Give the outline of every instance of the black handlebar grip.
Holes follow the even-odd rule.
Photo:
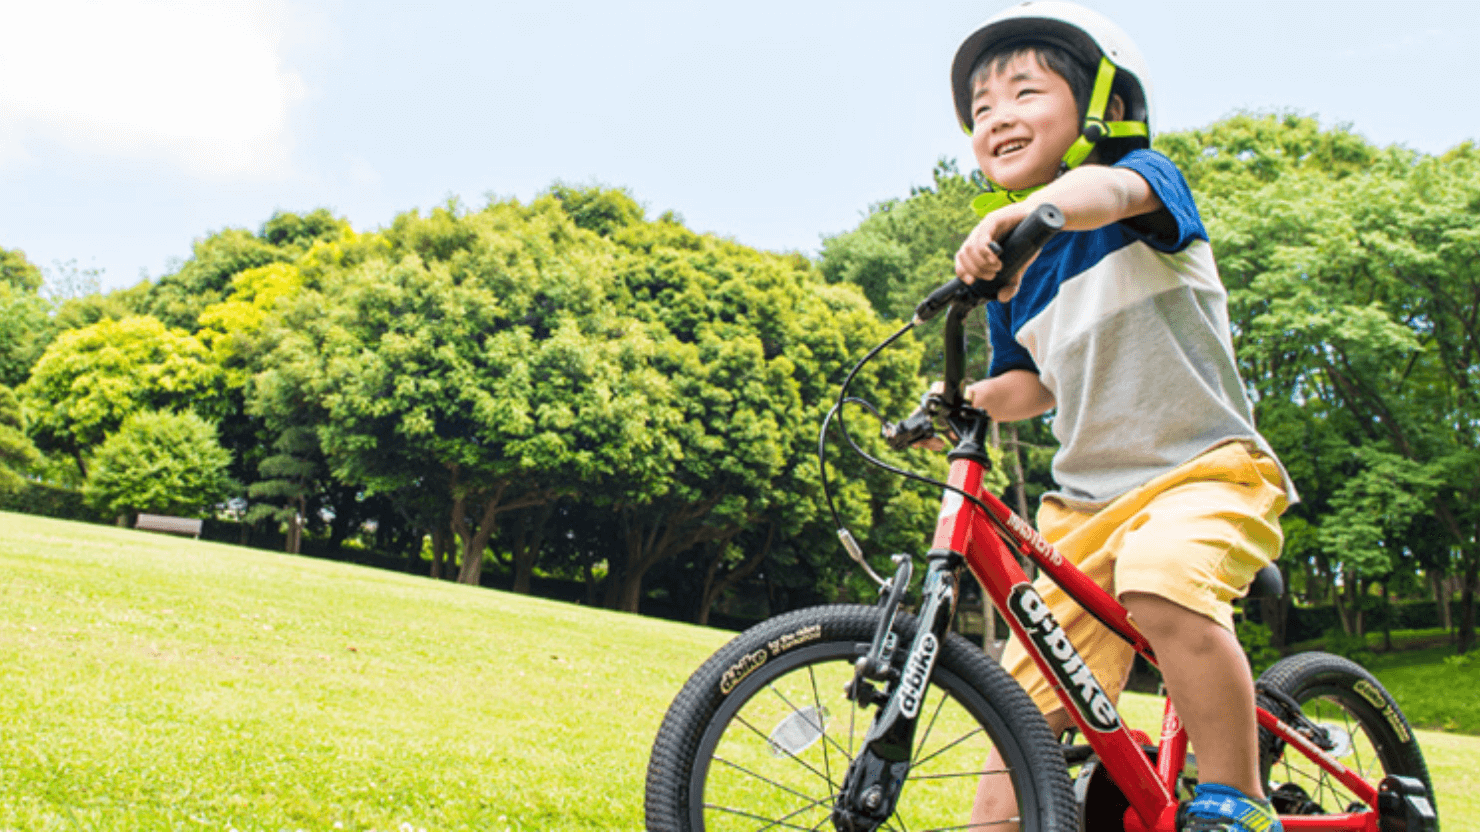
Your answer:
[[[978,298],[995,299],[998,293],[1007,283],[1010,277],[1023,267],[1032,256],[1053,236],[1063,228],[1065,221],[1063,214],[1055,205],[1045,203],[1038,206],[1011,231],[998,252],[1002,267],[997,277],[990,281],[976,281],[970,285],[970,292]]]
[[[978,300],[993,299],[1011,276],[1017,271],[1055,234],[1063,228],[1065,220],[1061,211],[1051,204],[1041,204],[1011,231],[998,251],[1003,267],[998,277],[990,281],[976,281],[968,286],[957,277],[939,287],[917,306],[914,318],[916,324],[928,321],[957,298],[969,296]]]

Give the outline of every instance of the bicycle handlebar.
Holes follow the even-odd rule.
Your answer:
[[[940,399],[947,408],[953,409],[960,404],[960,385],[964,372],[965,339],[961,324],[966,312],[986,300],[994,299],[1009,278],[1024,266],[1048,240],[1063,228],[1065,220],[1061,211],[1051,204],[1041,204],[1008,234],[1002,245],[992,244],[1003,265],[998,277],[990,281],[978,281],[968,284],[956,278],[939,287],[917,306],[913,324],[917,325],[932,318],[947,306],[953,307],[944,327],[944,387],[941,395],[929,394],[916,412],[899,422],[885,425],[882,433],[891,447],[898,450],[934,435],[934,409],[932,399]]]
[[[1010,278],[1055,234],[1062,229],[1065,221],[1062,213],[1054,204],[1041,204],[1014,228],[1000,246],[993,242],[994,250],[1003,264],[998,276],[990,281],[976,281],[968,285],[959,278],[955,278],[939,287],[917,306],[914,321],[917,325],[931,319],[943,309],[955,301],[962,300],[973,306],[985,300],[995,299],[999,290],[1005,286]]]

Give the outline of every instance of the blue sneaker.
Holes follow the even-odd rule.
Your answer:
[[[1283,832],[1283,827],[1269,801],[1250,798],[1238,789],[1218,784],[1199,784],[1196,788],[1193,800],[1183,805],[1179,815],[1177,827],[1180,832]]]

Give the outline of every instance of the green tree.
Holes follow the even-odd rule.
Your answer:
[[[42,462],[40,454],[25,433],[23,416],[18,399],[8,386],[0,385],[0,494],[13,493],[24,486],[24,473]]]
[[[1480,351],[1475,315],[1480,291],[1480,181],[1477,152],[1468,144],[1435,158],[1400,148],[1377,149],[1343,129],[1321,131],[1312,118],[1239,115],[1201,131],[1165,137],[1161,145],[1183,165],[1198,192],[1231,300],[1236,347],[1257,405],[1260,424],[1290,468],[1306,500],[1291,512],[1315,532],[1318,549],[1303,551],[1310,584],[1353,590],[1394,567],[1447,569],[1431,543],[1411,536],[1421,513],[1446,532],[1455,567],[1464,577],[1466,600],[1472,602],[1480,560],[1480,482],[1472,474],[1480,465],[1480,404],[1475,393]],[[1462,624],[1461,649],[1472,640],[1473,618]]]
[[[856,229],[825,238],[819,264],[829,283],[847,282],[860,287],[879,314],[890,319],[908,320],[918,302],[933,289],[954,277],[954,254],[978,220],[969,204],[982,190],[979,177],[962,176],[953,160],[941,159],[932,170],[932,185],[913,188],[909,198],[883,201],[874,205]]]
[[[244,229],[225,229],[194,243],[192,256],[175,272],[164,276],[152,286],[145,308],[146,312],[171,326],[193,331],[198,328],[198,316],[206,307],[224,300],[230,289],[232,277],[249,269],[292,260],[300,252],[294,247],[282,248]]]
[[[169,329],[153,318],[135,316],[116,321],[106,320],[82,329],[63,333],[46,349],[19,394],[35,416],[29,428],[42,450],[54,450],[73,457],[84,476],[88,472],[83,458],[136,411],[173,408],[192,409],[210,418],[220,418],[225,405],[222,371],[199,341],[184,331]]]
[[[887,332],[854,290],[826,286],[811,264],[800,258],[759,252],[663,221],[630,225],[611,235],[626,251],[617,272],[638,317],[661,323],[667,334],[656,366],[674,383],[675,401],[685,414],[674,434],[681,452],[668,476],[655,483],[619,484],[609,490],[623,547],[611,560],[606,605],[636,611],[648,573],[659,565],[680,575],[668,594],[696,598],[695,616],[702,619],[723,585],[758,570],[777,538],[789,541],[825,525],[831,538],[831,519],[823,517],[815,458],[816,431],[850,365]],[[859,380],[860,388],[887,410],[905,411],[923,385],[913,372],[914,355],[887,352]],[[858,530],[866,539],[881,517],[856,483],[848,490]],[[881,502],[900,491],[897,483],[875,482]],[[747,539],[744,552],[733,545],[746,530],[763,530]],[[919,538],[918,516],[911,532]],[[826,547],[837,552],[836,537]]]
[[[451,205],[425,216],[403,214],[388,229],[389,257],[372,257],[350,268],[326,267],[319,279],[323,289],[307,289],[286,306],[270,335],[275,344],[254,384],[254,408],[279,428],[309,414],[334,477],[384,495],[437,495],[445,522],[462,541],[460,581],[478,583],[487,546],[502,514],[553,500],[557,494],[618,465],[636,473],[659,469],[665,457],[663,432],[646,430],[652,422],[675,418],[646,400],[665,383],[647,367],[653,348],[639,324],[606,314],[610,281],[601,279],[610,260],[609,245],[570,222],[552,198],[525,207],[502,202],[470,215]]]
[[[210,508],[230,496],[235,486],[227,474],[231,455],[219,445],[214,427],[193,413],[142,411],[128,416],[116,433],[110,434],[94,454],[84,492],[87,502],[101,513],[120,516],[134,511],[187,516],[205,516]]]
[[[0,246],[0,284],[24,293],[33,294],[38,293],[43,283],[43,276],[40,270],[26,258],[24,252],[18,249],[6,249]]]
[[[25,381],[34,365],[55,335],[55,328],[52,322],[50,304],[34,292],[28,292],[6,283],[0,283],[0,384],[16,387]]]

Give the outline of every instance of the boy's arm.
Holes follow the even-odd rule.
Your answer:
[[[1065,216],[1065,230],[1091,230],[1128,218],[1153,213],[1163,208],[1162,202],[1142,176],[1130,169],[1097,165],[1085,165],[1064,174],[1020,203],[1011,204],[989,214],[978,223],[956,253],[955,272],[966,284],[978,279],[991,280],[1001,268],[1001,262],[988,246],[989,242],[1001,240],[1039,204],[1050,203],[1058,207]],[[998,292],[998,300],[1005,303],[1016,293],[1020,271],[1009,284]]]
[[[1046,412],[1056,404],[1052,394],[1041,382],[1037,373],[1027,369],[1014,369],[991,378],[971,384],[965,390],[966,398],[973,406],[986,411],[997,422],[1011,422],[1035,417]]]

